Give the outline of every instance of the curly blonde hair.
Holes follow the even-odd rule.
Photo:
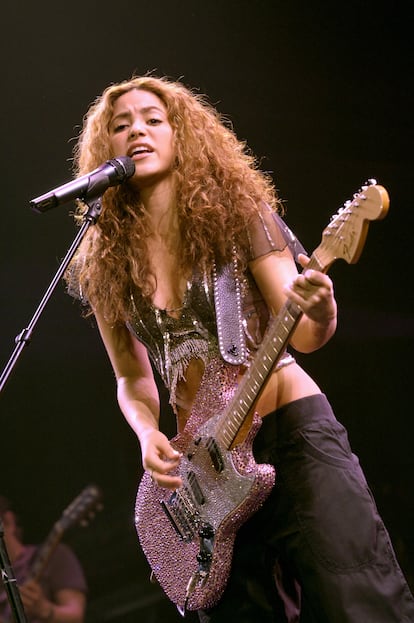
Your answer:
[[[146,90],[156,95],[166,107],[169,122],[173,130],[176,165],[173,172],[175,178],[176,204],[180,238],[179,259],[181,268],[187,272],[196,268],[202,271],[208,270],[214,259],[219,266],[229,261],[236,247],[240,262],[245,265],[249,246],[247,228],[250,219],[256,214],[260,203],[266,202],[275,210],[282,211],[270,176],[259,169],[257,159],[250,153],[245,142],[238,140],[230,125],[207,100],[205,96],[195,93],[180,82],[152,76],[141,76],[109,86],[93,103],[85,116],[83,126],[74,150],[74,168],[76,175],[84,175],[112,157],[109,129],[115,101],[123,94],[134,89]],[[138,194],[126,184],[108,189],[103,197],[101,215],[95,224],[89,228],[66,278],[72,290],[75,280],[91,306],[100,310],[110,323],[123,322],[127,319],[131,288],[145,299],[150,300],[154,290],[154,280],[151,274],[146,240],[150,232],[147,215]],[[86,208],[80,204],[75,217],[81,220]]]

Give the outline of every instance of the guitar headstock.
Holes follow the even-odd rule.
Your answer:
[[[55,525],[55,529],[61,533],[67,530],[75,524],[87,525],[94,517],[96,513],[102,509],[102,494],[99,488],[94,485],[89,485],[78,495],[64,511],[61,517]]]
[[[337,259],[342,259],[351,264],[357,262],[362,252],[368,231],[369,222],[385,218],[389,207],[389,197],[385,188],[377,184],[375,180],[370,180],[358,192],[354,194],[353,199],[346,202],[331,219],[328,225],[323,232],[321,244],[312,255],[320,270],[326,272],[330,265]]]

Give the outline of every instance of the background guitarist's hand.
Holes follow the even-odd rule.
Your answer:
[[[179,464],[181,456],[171,445],[167,437],[157,429],[153,429],[140,436],[140,442],[141,446],[143,467],[149,473],[151,477],[159,486],[171,489],[175,489],[181,486],[182,482],[181,478],[169,473],[177,468]]]
[[[35,618],[43,621],[47,621],[53,609],[53,605],[45,596],[39,583],[34,580],[28,580],[19,587],[21,597],[25,612],[28,617]]]

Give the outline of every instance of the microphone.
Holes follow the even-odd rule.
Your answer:
[[[135,164],[133,160],[126,156],[121,156],[107,161],[96,169],[85,175],[71,181],[30,201],[31,208],[40,213],[41,213],[65,203],[77,199],[85,200],[96,199],[106,191],[108,187],[117,185],[122,183],[133,175],[135,171]]]

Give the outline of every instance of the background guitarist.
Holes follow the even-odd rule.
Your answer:
[[[87,585],[82,567],[74,553],[66,544],[59,543],[51,554],[43,572],[38,581],[30,579],[31,568],[39,547],[35,545],[25,544],[22,539],[22,530],[11,504],[6,498],[0,495],[0,511],[3,522],[5,542],[10,561],[18,584],[21,597],[26,616],[29,623],[83,623],[85,610]],[[5,590],[0,586],[0,623],[11,623],[11,616]]]
[[[176,471],[181,459],[159,427],[159,397],[153,364],[168,389],[179,432],[183,430],[195,399],[213,402],[225,393],[235,370],[242,375],[264,333],[270,314],[276,314],[289,296],[304,312],[290,342],[293,348],[306,354],[323,346],[336,330],[336,305],[331,279],[321,271],[307,270],[299,276],[289,240],[273,214],[283,211],[269,176],[261,173],[254,158],[212,107],[180,83],[148,76],[112,85],[89,107],[75,152],[76,174],[85,175],[108,159],[127,155],[135,161],[135,173],[126,184],[108,189],[104,196],[101,217],[91,228],[67,276],[71,293],[80,297],[95,317],[116,376],[120,409],[139,439],[144,467],[158,486],[175,490],[182,482]],[[324,623],[398,623],[414,621],[414,602],[402,574],[356,457],[352,454],[346,434],[319,387],[288,353],[282,356],[254,407],[264,420],[254,443],[255,460],[275,464],[277,479],[273,491],[260,510],[240,528],[236,539],[232,569],[226,590],[217,606],[199,613],[203,622],[269,623],[300,620]],[[221,327],[217,327],[213,300],[214,270],[228,264],[237,265],[247,347],[247,360],[235,364],[224,361],[219,346]],[[236,344],[228,349],[236,360],[241,353]],[[308,257],[299,254],[298,261],[306,269]],[[157,536],[154,522],[148,528]]]

